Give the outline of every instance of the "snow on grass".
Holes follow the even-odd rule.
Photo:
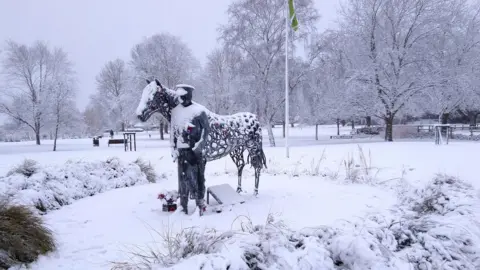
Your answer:
[[[47,212],[72,203],[76,200],[97,194],[108,190],[151,182],[155,182],[155,175],[147,164],[139,159],[134,163],[126,163],[117,158],[112,158],[102,162],[70,161],[61,166],[56,165],[48,166],[49,165],[41,166],[32,160],[26,160],[21,164],[13,168],[6,176],[0,177],[0,194],[7,197],[12,203],[22,205],[33,206],[41,212]]]
[[[426,201],[427,194],[420,191],[436,173],[452,175],[473,185],[470,189],[473,193],[480,185],[477,175],[474,154],[480,150],[480,144],[454,141],[448,145],[436,146],[433,141],[413,142],[375,143],[374,139],[328,139],[328,135],[334,135],[337,127],[321,128],[318,142],[314,137],[314,130],[310,127],[291,129],[290,159],[285,158],[285,150],[281,147],[273,148],[265,146],[268,168],[261,173],[258,199],[250,195],[254,185],[253,169],[246,165],[243,176],[246,203],[228,207],[220,214],[210,213],[200,219],[197,215],[170,214],[161,212],[161,201],[156,198],[161,190],[177,189],[176,166],[171,160],[167,140],[161,142],[155,132],[150,139],[146,133],[137,135],[137,152],[124,152],[122,145],[107,147],[105,138],[98,147],[93,148],[90,140],[61,140],[59,145],[61,152],[51,152],[48,144],[37,147],[24,143],[0,144],[0,174],[9,172],[13,164],[21,163],[26,157],[39,161],[42,166],[61,167],[67,159],[76,162],[101,162],[111,157],[116,157],[127,164],[139,158],[152,165],[154,170],[166,179],[158,183],[117,189],[80,200],[44,215],[45,220],[56,234],[59,245],[57,252],[41,257],[39,261],[31,265],[32,269],[110,269],[113,262],[135,262],[128,256],[146,246],[164,253],[162,236],[186,233],[200,232],[197,237],[204,237],[214,227],[217,236],[234,232],[233,236],[224,240],[229,248],[214,249],[211,254],[192,256],[176,265],[171,269],[196,269],[204,262],[204,269],[214,269],[215,261],[224,266],[228,263],[239,266],[246,263],[237,244],[241,242],[260,258],[275,253],[287,268],[295,260],[306,268],[309,263],[322,261],[328,266],[331,260],[337,269],[347,268],[356,253],[363,259],[349,269],[361,269],[375,258],[377,269],[387,269],[386,264],[397,265],[397,269],[415,269],[403,265],[408,257],[432,266],[418,269],[442,269],[443,266],[434,265],[432,260],[450,254],[457,240],[476,244],[476,226],[464,217],[453,214],[441,216],[437,213],[418,214],[407,201]],[[208,163],[206,171],[207,186],[227,183],[235,187],[237,183],[237,170],[229,157]],[[446,224],[438,227],[441,232],[447,232],[456,240],[442,242],[444,237],[426,221],[444,219]],[[282,147],[281,128],[274,128],[278,145]],[[470,203],[467,209],[474,209],[473,197],[463,196]],[[253,234],[247,233],[254,228],[254,224],[263,224]],[[448,253],[426,256],[442,249]],[[271,222],[264,221],[273,213],[276,218]],[[391,253],[389,262],[380,257]],[[467,232],[468,240],[456,232]],[[451,186],[442,184],[448,195]],[[189,212],[193,212],[195,206],[191,202]],[[256,259],[265,265],[271,261]],[[464,249],[476,251],[468,244]],[[257,246],[263,240],[269,244]],[[411,190],[419,190],[417,197]],[[408,199],[397,201],[397,196]],[[278,265],[270,269],[283,269]],[[159,234],[152,233],[152,229],[158,230]],[[326,245],[322,239],[330,239]],[[422,227],[415,222],[424,222]]]
[[[372,186],[355,184],[343,185],[322,181],[315,177],[292,178],[284,175],[278,176],[265,175],[262,179],[263,183],[260,196],[255,198],[248,194],[244,194],[247,201],[243,204],[226,207],[221,214],[209,212],[201,218],[194,214],[187,216],[181,213],[170,214],[161,211],[162,201],[157,199],[157,194],[164,189],[177,189],[177,183],[171,179],[154,184],[138,186],[114,190],[83,199],[44,216],[46,222],[56,234],[59,245],[57,252],[42,257],[35,263],[31,265],[31,269],[110,269],[113,261],[129,261],[130,254],[147,245],[158,247],[162,245],[152,229],[162,232],[169,228],[172,233],[182,232],[182,228],[194,227],[199,229],[214,228],[218,231],[226,231],[240,228],[241,224],[251,220],[252,224],[264,224],[269,214],[273,213],[292,229],[299,229],[316,226],[320,224],[331,225],[358,215],[362,216],[382,211],[395,202],[395,194]],[[226,176],[208,177],[208,185],[225,184]],[[192,213],[195,205],[191,200],[188,211]]]
[[[232,270],[249,269],[370,269],[375,270],[398,269],[439,269],[472,270],[480,268],[480,246],[479,201],[471,185],[458,179],[446,176],[438,176],[423,189],[417,189],[407,195],[397,204],[392,207],[390,215],[376,214],[331,227],[327,226],[297,230],[289,229],[284,223],[269,216],[265,225],[255,225],[249,220],[241,225],[241,230],[220,231],[213,229],[186,228],[175,233],[169,230],[160,233],[161,248],[136,251],[132,253],[137,261],[116,263],[116,269],[228,269]]]

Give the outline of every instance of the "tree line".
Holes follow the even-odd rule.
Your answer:
[[[437,115],[439,122],[446,123],[451,115],[459,113],[469,117],[475,123],[480,112],[478,87],[479,83],[480,37],[479,3],[463,0],[344,0],[338,14],[338,22],[335,28],[320,32],[316,26],[321,17],[312,0],[295,0],[295,7],[300,26],[297,32],[290,30],[289,60],[290,121],[313,124],[365,118],[369,124],[373,118],[385,125],[385,140],[393,141],[393,124],[397,118]],[[208,53],[206,62],[202,66],[187,44],[178,37],[166,32],[151,36],[132,46],[129,59],[113,59],[106,63],[96,78],[97,88],[84,112],[75,111],[75,75],[67,56],[61,49],[48,47],[40,41],[30,46],[8,42],[4,52],[3,68],[8,79],[5,97],[0,104],[1,111],[10,117],[9,125],[29,127],[34,133],[39,145],[41,129],[53,130],[56,135],[60,127],[67,131],[69,125],[81,130],[83,134],[95,134],[107,128],[122,130],[136,123],[134,111],[146,79],[156,78],[172,89],[177,83],[187,83],[196,86],[195,99],[216,113],[229,114],[241,111],[250,111],[257,115],[266,128],[270,145],[276,145],[271,125],[284,120],[285,14],[285,0],[236,0],[227,8],[228,21],[218,28],[218,46]],[[167,122],[159,115],[150,120],[164,127]]]

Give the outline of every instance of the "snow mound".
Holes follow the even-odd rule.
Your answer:
[[[292,269],[319,269],[332,270],[337,269],[363,270],[408,269],[425,270],[436,269],[467,270],[480,269],[480,228],[478,216],[479,199],[472,186],[458,179],[439,175],[424,188],[411,191],[402,197],[388,216],[377,214],[353,221],[346,221],[334,227],[319,227],[295,231],[270,217],[264,226],[255,226],[248,222],[242,224],[241,229],[224,232],[219,232],[212,229],[201,230],[196,228],[184,229],[175,234],[169,230],[161,237],[163,246],[162,250],[150,250],[147,256],[138,257],[139,261],[127,264],[119,264],[119,269],[144,269],[140,266],[147,266],[151,269]]]
[[[22,205],[33,206],[42,213],[57,209],[64,205],[70,204],[76,200],[97,194],[108,190],[136,185],[150,183],[146,175],[142,171],[140,166],[136,163],[126,163],[117,158],[111,158],[105,161],[88,162],[84,161],[69,161],[61,166],[46,166],[42,167],[34,164],[30,161],[26,162],[9,172],[6,176],[0,177],[0,193],[7,197],[12,203]],[[21,168],[28,165],[28,171]]]

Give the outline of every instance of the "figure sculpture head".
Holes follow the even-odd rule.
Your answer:
[[[184,84],[180,84],[176,86],[176,93],[180,104],[186,107],[192,104],[193,93],[194,87],[190,85]]]

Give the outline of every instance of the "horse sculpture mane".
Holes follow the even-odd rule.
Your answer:
[[[246,164],[250,163],[255,169],[255,185],[254,194],[258,193],[259,178],[261,169],[266,166],[266,159],[262,145],[262,130],[258,119],[256,115],[248,112],[241,112],[230,115],[220,115],[212,112],[200,104],[193,102],[196,106],[199,106],[207,115],[210,127],[210,132],[207,138],[205,156],[207,161],[213,161],[224,157],[230,155],[237,168],[238,176],[238,180],[237,193],[242,191],[241,183],[243,169]],[[140,120],[144,123],[154,112],[159,112],[171,123],[171,112],[178,104],[176,91],[164,88],[157,80],[148,84],[143,91],[142,98],[137,109],[137,114]],[[246,149],[248,153],[246,163],[243,154]]]

